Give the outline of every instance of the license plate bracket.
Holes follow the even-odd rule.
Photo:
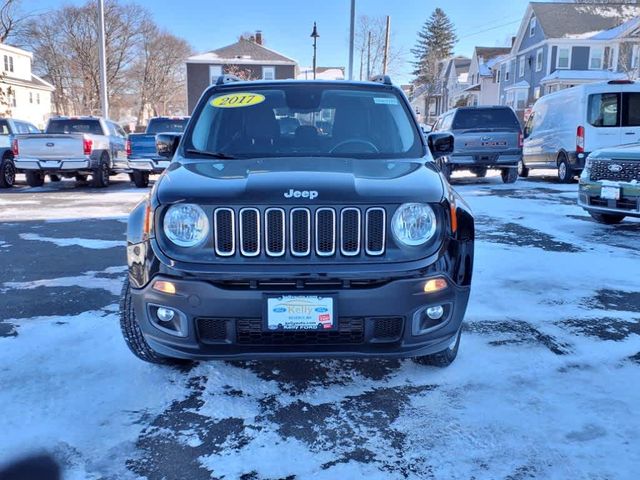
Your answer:
[[[602,199],[613,200],[619,200],[621,192],[619,187],[607,186],[602,186],[600,195]]]
[[[336,295],[332,294],[305,295],[289,294],[269,295],[265,297],[265,311],[263,321],[264,330],[272,332],[277,331],[307,331],[316,330],[327,331],[336,330],[338,326],[336,311]]]

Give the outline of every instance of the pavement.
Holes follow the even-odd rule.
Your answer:
[[[454,184],[476,214],[477,242],[473,288],[458,359],[447,370],[419,365],[411,360],[314,360],[200,363],[178,369],[145,364],[128,352],[119,330],[117,304],[124,275],[126,214],[148,191],[136,189],[122,175],[107,189],[98,190],[63,181],[32,190],[23,185],[0,194],[0,463],[31,452],[48,451],[63,465],[66,479],[317,479],[360,478],[633,479],[640,466],[638,443],[640,392],[640,222],[632,219],[614,227],[597,224],[576,204],[577,184],[559,185],[550,178],[537,176],[504,186],[498,177],[454,179]]]

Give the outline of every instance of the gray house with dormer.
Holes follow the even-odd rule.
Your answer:
[[[529,4],[510,53],[497,68],[495,80],[499,85],[499,104],[512,106],[522,119],[527,109],[542,95],[580,84],[622,78],[637,78],[640,67],[640,5],[620,4],[590,4],[533,2]]]

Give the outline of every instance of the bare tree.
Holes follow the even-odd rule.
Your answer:
[[[9,37],[16,34],[27,18],[27,15],[22,14],[19,8],[20,6],[20,0],[3,0],[0,4],[0,43],[5,43]]]
[[[165,115],[170,111],[184,104],[185,82],[184,60],[193,52],[186,41],[160,29],[152,21],[144,21],[142,29],[143,36],[137,61],[132,70],[132,77],[140,98],[137,119],[138,126],[143,124],[147,111],[156,116],[160,114]]]
[[[363,15],[358,18],[355,43],[356,49],[356,58],[360,57],[360,80],[365,79],[368,73],[372,76],[377,74],[381,74],[383,70],[384,49],[385,45],[386,25],[386,19],[384,16],[378,17],[372,17]],[[389,51],[387,72],[391,74],[396,73],[402,68],[404,53],[394,46],[393,38],[394,36],[392,31]],[[371,43],[369,48],[369,33],[371,38]]]
[[[251,70],[247,68],[244,68],[239,65],[227,65],[224,69],[226,74],[233,75],[243,80],[254,80]]]

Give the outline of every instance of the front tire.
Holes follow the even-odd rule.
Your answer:
[[[31,171],[27,171],[25,174],[27,184],[31,187],[40,187],[44,185],[45,180],[45,176],[43,173]]]
[[[518,178],[518,172],[516,168],[506,168],[501,170],[501,176],[503,183],[507,184],[511,184],[516,182]]]
[[[6,157],[0,165],[0,188],[10,188],[14,186],[15,182],[16,170],[13,161],[10,157]]]
[[[524,163],[522,160],[518,162],[518,169],[517,169],[519,177],[526,178],[529,176],[530,170],[529,168],[525,167]]]
[[[590,211],[588,212],[591,216],[591,217],[599,223],[610,225],[619,224],[625,217],[625,215],[619,214],[610,214],[598,213]]]
[[[558,168],[558,178],[561,183],[572,183],[575,173],[569,163],[566,153],[561,152],[558,157],[558,162],[557,160]]]
[[[100,159],[98,167],[93,171],[92,178],[92,186],[96,188],[104,188],[109,186],[110,180],[110,171],[109,158],[107,154],[103,154]]]
[[[135,171],[131,174],[131,178],[137,188],[144,188],[148,187],[149,183],[149,173],[147,172]]]
[[[131,291],[129,279],[127,278],[124,283],[121,296],[120,309],[120,324],[122,333],[125,341],[128,347],[135,356],[144,361],[149,363],[165,365],[177,365],[187,363],[186,361],[163,356],[151,349],[144,337],[136,319],[131,296]]]
[[[457,356],[461,339],[462,329],[460,327],[455,337],[447,349],[437,353],[429,355],[417,357],[414,359],[418,364],[434,366],[441,368],[447,367],[453,363]]]

